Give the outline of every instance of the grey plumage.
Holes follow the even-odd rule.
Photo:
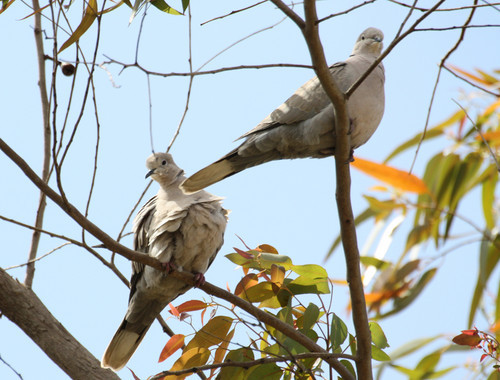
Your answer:
[[[192,175],[180,187],[187,193],[192,193],[250,167],[274,160],[312,157],[321,158],[333,155],[335,150],[334,108],[316,76],[298,89],[294,94],[253,129],[239,138],[244,139],[241,145],[214,163]],[[381,62],[353,93],[348,101],[347,106],[351,122],[351,139],[352,149],[357,148],[368,140],[377,128],[382,118],[384,110],[384,88],[385,76],[383,64]],[[383,33],[375,28],[368,28],[358,38],[351,55],[346,61],[337,63],[330,67],[331,74],[342,92],[346,92],[380,55],[382,48]]]
[[[156,196],[147,202],[138,213],[133,223],[134,241],[134,249],[145,253],[156,258],[162,262],[171,264],[177,269],[199,274],[205,273],[223,244],[223,236],[227,221],[227,211],[221,205],[221,198],[203,191],[187,195],[180,190],[179,184],[186,179],[181,169],[177,167],[169,153],[155,153],[147,159],[146,166],[151,171],[147,174],[160,184],[160,188]],[[135,262],[133,266],[128,310],[122,323],[107,348],[102,358],[101,365],[119,371],[132,356],[154,320],[167,304],[188,290],[191,286],[163,272]]]

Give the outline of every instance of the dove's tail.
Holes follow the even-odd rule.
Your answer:
[[[212,164],[198,171],[183,182],[180,186],[183,191],[188,194],[193,193],[246,169],[272,160],[279,159],[277,152],[273,151],[266,152],[245,157],[238,154],[239,147]]]
[[[137,332],[127,329],[127,322],[125,319],[117,331],[108,346],[101,360],[101,366],[104,368],[110,368],[117,371],[123,368],[134,353],[144,337],[150,326],[145,327],[142,331]]]

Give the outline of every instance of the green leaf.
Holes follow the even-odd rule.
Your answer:
[[[374,345],[381,349],[383,349],[390,346],[389,345],[387,339],[382,329],[378,323],[374,322],[369,322],[369,326],[371,333],[372,343],[373,341]]]
[[[442,135],[445,128],[461,120],[464,116],[464,111],[459,110],[450,117],[441,123],[427,131],[424,136],[425,140],[428,140]],[[383,162],[386,163],[399,154],[411,147],[419,144],[422,139],[423,133],[420,133],[415,136],[409,140],[399,146],[395,149],[389,155]]]
[[[330,290],[328,280],[328,278],[312,278],[304,276],[300,276],[288,283],[287,287],[294,295],[305,294],[329,294]]]
[[[418,259],[416,260],[410,261],[406,263],[400,268],[398,268],[395,274],[395,279],[397,283],[404,281],[407,277],[418,269],[420,264],[420,260]]]
[[[161,11],[169,14],[176,15],[181,15],[183,14],[168,5],[164,0],[152,0],[151,3],[151,4]]]
[[[321,266],[313,264],[308,264],[304,265],[293,265],[291,269],[296,273],[300,275],[301,276],[313,278],[328,278],[328,275],[326,270]]]
[[[368,266],[372,266],[376,268],[376,269],[383,270],[388,268],[392,265],[390,263],[370,256],[360,256],[360,261],[363,265]]]
[[[437,365],[438,364],[441,357],[441,353],[439,352],[435,352],[426,356],[420,360],[415,369],[421,373],[424,374],[428,374],[434,372],[434,370]]]
[[[245,380],[279,380],[283,374],[281,368],[274,363],[269,363],[265,364],[262,364],[251,367],[246,375]]]
[[[190,1],[191,0],[182,0],[183,11],[185,12],[189,5]]]
[[[265,269],[271,269],[271,266],[274,264],[282,266],[287,270],[292,269],[293,265],[291,258],[287,256],[275,254],[259,252],[259,251],[252,250],[247,252],[252,258],[246,258],[242,256],[238,253],[231,253],[224,256],[234,263],[241,266],[260,270]]]
[[[415,286],[411,287],[407,295],[394,301],[394,309],[380,316],[380,318],[384,318],[391,315],[395,314],[405,308],[413,302],[418,296],[424,288],[430,281],[434,276],[437,271],[437,268],[432,268],[424,273],[419,280]]]
[[[404,357],[413,353],[427,345],[442,337],[442,335],[438,335],[432,337],[422,338],[411,341],[391,352],[391,358],[394,360]]]
[[[58,52],[59,54],[68,47],[80,39],[83,34],[88,30],[95,20],[98,14],[97,1],[95,0],[89,0],[86,10],[81,22],[77,28],[69,38],[61,47]]]
[[[315,325],[318,320],[320,312],[318,307],[314,304],[310,302],[304,313],[303,318],[303,328],[306,330],[310,329]]]
[[[331,330],[330,339],[332,347],[334,350],[339,348],[343,344],[347,337],[348,333],[347,327],[343,321],[333,312],[332,317]]]
[[[292,339],[287,336],[282,343],[285,348],[282,353],[283,355],[290,354],[296,355],[296,354],[309,352],[309,350],[299,343]],[[317,341],[318,337],[317,333],[311,329],[300,329],[299,331],[315,342]]]
[[[340,363],[344,365],[353,376],[354,378],[356,375],[354,367],[350,361],[343,359],[339,361],[341,362]]]
[[[376,346],[374,345],[371,346],[371,351],[372,359],[376,360],[377,361],[389,361],[391,360],[390,356],[386,354],[386,353]]]
[[[254,360],[254,355],[252,350],[248,348],[241,348],[233,351],[229,351],[225,359],[225,362],[245,362]],[[244,376],[247,370],[243,368],[239,367],[233,367],[229,366],[222,368],[217,378],[219,380],[229,380],[240,379],[244,378]]]
[[[473,325],[475,314],[482,298],[484,290],[491,274],[497,265],[500,258],[500,250],[496,247],[500,245],[500,236],[497,235],[493,243],[483,240],[480,247],[480,251],[479,274],[477,279],[469,313],[468,326],[472,327]]]
[[[496,222],[493,211],[494,210],[495,192],[496,187],[498,180],[498,173],[494,165],[490,165],[493,169],[492,175],[487,178],[483,183],[482,190],[482,202],[483,212],[487,228],[491,230],[495,227]]]

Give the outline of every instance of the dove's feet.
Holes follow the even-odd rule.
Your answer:
[[[349,156],[348,162],[354,162],[355,160],[353,155],[354,153],[354,149],[351,148]]]
[[[203,285],[205,282],[206,281],[203,273],[196,273],[194,277],[195,284],[194,285],[195,287],[199,287]]]
[[[177,268],[173,262],[165,262],[167,263],[162,263],[161,265],[166,273],[168,274],[176,270],[177,270]]]

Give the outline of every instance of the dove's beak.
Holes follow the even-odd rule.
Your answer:
[[[155,169],[150,170],[146,175],[145,178],[147,178],[154,174],[155,173]]]

